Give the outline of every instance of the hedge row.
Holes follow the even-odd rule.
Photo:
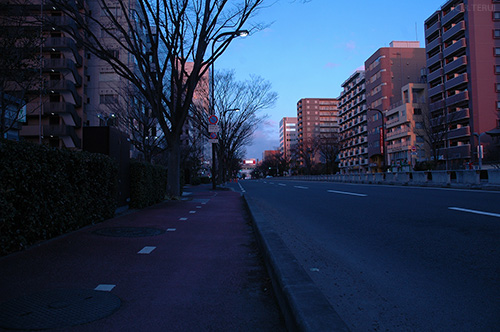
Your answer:
[[[80,151],[76,152],[22,142],[0,140],[0,255],[22,249],[33,244],[112,217],[116,208],[115,196],[117,167],[114,161],[107,156]]]
[[[164,167],[134,160],[131,160],[130,167],[130,208],[143,208],[154,204],[163,201],[165,198],[167,186],[167,169]]]

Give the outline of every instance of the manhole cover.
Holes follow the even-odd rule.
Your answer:
[[[108,292],[82,289],[69,289],[64,290],[54,290],[46,291],[23,297],[0,304],[0,327],[7,329],[34,330],[54,329],[79,325],[90,322],[109,316],[119,308],[121,304],[121,300],[116,296]]]
[[[143,237],[154,236],[159,235],[165,233],[165,230],[155,228],[141,227],[112,227],[110,228],[105,228],[96,230],[92,233],[98,235],[116,237]]]

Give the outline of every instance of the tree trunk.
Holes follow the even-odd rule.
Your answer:
[[[167,194],[171,197],[178,197],[181,195],[180,172],[180,138],[177,137],[173,139],[169,145],[168,150],[168,166],[167,189]]]

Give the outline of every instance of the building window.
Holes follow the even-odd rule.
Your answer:
[[[113,104],[118,102],[118,99],[116,95],[108,94],[103,94],[105,95],[100,95],[100,104]]]
[[[496,92],[500,92],[500,83],[496,83]]]
[[[494,38],[500,38],[500,29],[495,29],[494,28],[493,33]]]
[[[500,20],[500,12],[496,11],[494,12],[493,13],[493,19],[496,20]]]
[[[496,102],[497,106],[496,104],[497,111],[500,110],[500,102],[498,101]]]
[[[500,47],[495,47],[494,50],[494,55],[496,56],[500,56]]]
[[[495,74],[500,74],[500,65],[495,65]]]

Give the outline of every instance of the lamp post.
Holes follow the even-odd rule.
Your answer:
[[[372,108],[368,108],[367,111],[375,111],[379,113],[380,113],[382,121],[382,149],[384,168],[388,167],[387,166],[386,157],[386,153],[385,134],[385,120],[383,112],[381,110]]]
[[[96,116],[100,119],[104,121],[104,125],[106,126],[110,126],[110,120],[114,120],[116,118],[116,114],[114,113],[110,113],[112,114],[106,115],[99,114]]]
[[[227,32],[219,34],[215,37],[211,47],[212,53],[213,58],[215,51],[215,45],[218,40],[223,37],[230,36],[231,38],[238,37],[245,37],[250,33],[246,30],[236,30],[238,31]],[[212,83],[211,92],[210,115],[215,115],[215,97],[214,90],[215,86],[214,77],[214,65],[215,61],[212,61],[211,68],[211,79]],[[216,189],[216,181],[215,176],[216,172],[215,155],[215,144],[217,143],[212,143],[212,189]]]
[[[472,134],[477,137],[478,137],[478,156],[479,170],[483,169],[482,168],[482,157],[483,153],[481,143],[481,136],[488,133],[484,132],[480,134],[479,134],[475,132]]]

